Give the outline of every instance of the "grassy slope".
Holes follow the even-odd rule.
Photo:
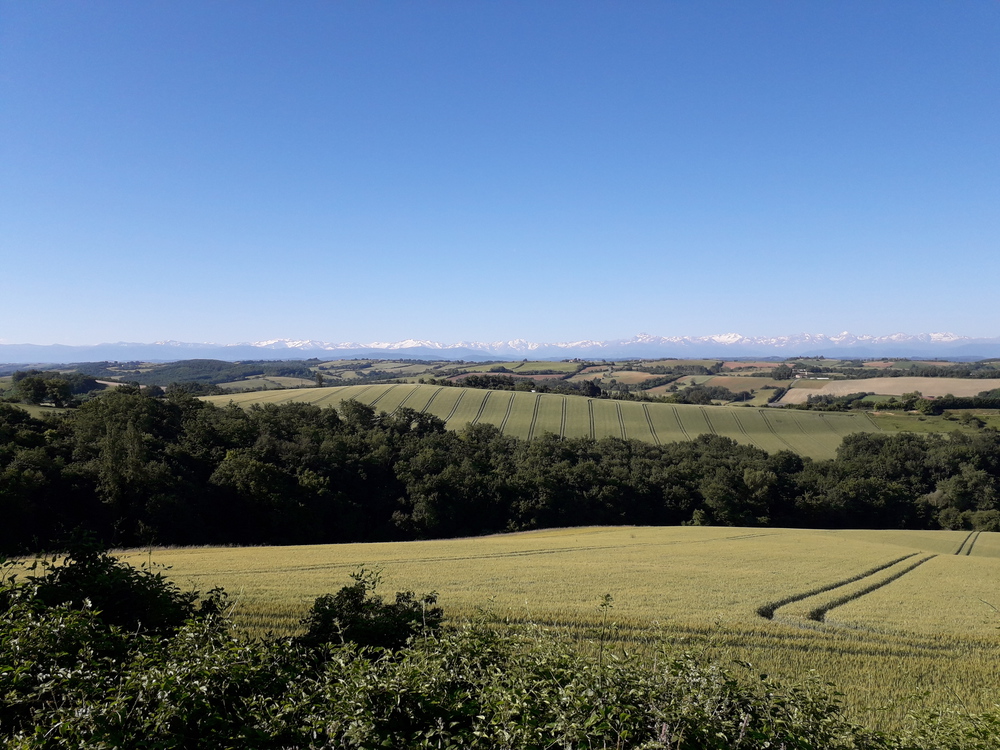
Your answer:
[[[349,583],[348,573],[362,566],[383,568],[386,594],[398,590],[437,591],[452,618],[475,617],[482,606],[498,617],[549,623],[569,632],[591,637],[601,615],[598,605],[605,592],[613,595],[617,638],[632,649],[651,649],[664,638],[723,660],[749,660],[763,671],[799,678],[813,668],[822,679],[835,681],[866,720],[891,725],[903,716],[907,698],[928,690],[928,703],[939,705],[961,700],[972,710],[990,705],[1000,678],[998,614],[983,601],[998,605],[995,582],[1000,574],[1000,534],[983,533],[970,538],[968,532],[842,531],[678,527],[656,528],[623,527],[566,529],[468,539],[400,543],[158,550],[152,559],[173,566],[169,574],[183,586],[204,590],[221,584],[235,597],[237,618],[256,631],[292,629],[315,597]],[[806,612],[846,592],[857,593],[924,557],[930,560],[888,584],[830,612],[825,623],[807,620]],[[761,605],[849,579],[908,555],[915,557],[834,589],[779,608],[771,621],[756,614]],[[131,553],[134,562],[145,562],[148,552]]]
[[[260,403],[306,402],[324,406],[335,406],[344,400],[354,398],[388,413],[403,405],[446,419],[449,429],[459,429],[469,422],[484,422],[502,425],[505,433],[524,438],[548,432],[596,437],[627,437],[662,443],[690,439],[705,433],[716,433],[769,451],[790,450],[815,458],[832,458],[844,435],[855,432],[880,430],[865,414],[845,414],[734,407],[730,408],[615,401],[562,395],[479,390],[408,384],[389,385],[353,386],[249,393],[207,397],[208,401],[221,405],[232,401],[242,406]],[[534,423],[527,412],[534,412],[537,399],[539,407]],[[565,429],[560,415],[566,410]],[[456,410],[454,400],[460,397],[461,401]],[[431,400],[435,390],[441,392]]]

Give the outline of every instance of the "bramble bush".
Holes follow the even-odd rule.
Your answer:
[[[409,638],[419,632],[428,633],[439,629],[443,618],[443,610],[436,606],[437,596],[434,592],[417,599],[413,591],[397,592],[393,602],[387,603],[375,591],[381,581],[380,571],[363,569],[350,574],[355,583],[344,587],[335,594],[326,594],[316,600],[308,615],[301,622],[307,632],[296,640],[303,645],[314,647],[322,644],[353,642],[360,645],[395,650],[404,646]]]

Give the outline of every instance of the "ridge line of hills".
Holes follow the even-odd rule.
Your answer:
[[[190,358],[212,358],[230,361],[274,358],[289,359],[321,357],[333,354],[339,357],[384,357],[481,361],[530,355],[533,359],[701,357],[888,357],[946,358],[955,361],[1000,357],[1000,338],[975,338],[948,333],[896,334],[884,336],[844,334],[803,334],[769,337],[750,337],[735,333],[695,337],[689,336],[668,337],[642,334],[627,339],[542,343],[518,339],[490,342],[467,341],[448,344],[427,340],[410,339],[392,342],[334,343],[311,340],[282,339],[226,344],[163,341],[148,343],[121,342],[81,345],[0,344],[0,363],[59,363],[79,361],[116,360],[173,361]]]

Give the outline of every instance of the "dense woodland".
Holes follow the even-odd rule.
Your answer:
[[[847,437],[834,461],[810,461],[788,451],[772,454],[716,436],[660,446],[633,441],[564,439],[549,434],[528,442],[502,435],[496,427],[483,423],[450,433],[437,418],[403,408],[390,416],[356,402],[344,402],[338,411],[296,403],[252,408],[215,407],[180,391],[157,397],[127,386],[86,402],[73,411],[39,420],[14,405],[0,404],[0,552],[19,553],[54,548],[81,529],[109,544],[275,544],[389,540],[456,536],[584,524],[696,524],[831,527],[1000,529],[1000,433],[989,429],[949,436],[859,434]]]

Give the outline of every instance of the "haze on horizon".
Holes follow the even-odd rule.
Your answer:
[[[163,340],[233,342],[288,338],[328,341],[608,340],[636,335],[699,336],[735,331],[747,336],[950,332],[975,338],[1000,336],[989,282],[1000,272],[1000,4],[995,2],[683,3],[636,2],[382,3],[59,3],[0,3],[0,343],[76,344]]]

